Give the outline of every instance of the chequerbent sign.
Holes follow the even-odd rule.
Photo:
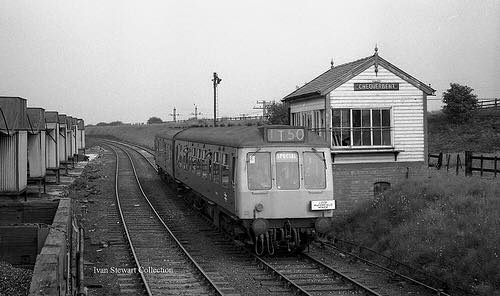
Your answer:
[[[384,83],[378,82],[372,82],[370,83],[354,83],[354,91],[395,91],[399,90],[399,83],[388,82]]]

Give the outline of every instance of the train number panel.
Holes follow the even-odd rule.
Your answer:
[[[325,233],[330,229],[335,207],[330,151],[328,144],[321,138],[303,128],[284,126],[256,127],[194,128],[166,132],[157,136],[155,148],[157,165],[167,178],[189,189],[193,204],[213,220],[215,224],[234,234],[235,237],[252,245],[256,253],[260,254],[266,252],[272,254],[279,250],[290,251],[304,249],[318,233]]]

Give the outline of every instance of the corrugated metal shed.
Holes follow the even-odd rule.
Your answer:
[[[85,140],[85,127],[84,120],[82,119],[78,119],[77,124],[78,122],[78,133],[79,149],[78,153],[82,155],[85,154],[85,147],[86,149]]]
[[[29,107],[31,108],[27,108],[27,119],[29,127],[29,131],[32,133],[35,133],[46,130],[46,125],[45,110],[42,108],[35,108]]]
[[[46,161],[45,130],[46,126],[45,119],[45,110],[42,108],[27,108],[27,118],[30,129],[28,135],[28,173],[30,178],[43,178],[46,174]]]
[[[9,135],[13,135],[16,131],[23,130],[28,130],[29,127],[27,123],[26,116],[26,99],[18,97],[0,97],[0,132]]]
[[[10,136],[6,135],[0,133],[0,194],[13,194],[15,195],[23,193],[27,187],[27,131],[17,131],[14,135]]]
[[[74,153],[74,143],[73,145],[74,139],[74,134],[73,117],[67,115],[66,120],[66,127],[67,125],[66,132],[66,158],[71,161]]]
[[[66,150],[66,128],[67,126],[66,121],[66,117],[68,117],[64,114],[58,114],[59,127],[58,140],[58,146],[59,162],[62,163],[67,161],[68,160]]]
[[[59,132],[59,128],[58,111],[45,111],[46,118],[45,116],[46,126],[46,136],[45,140],[46,152],[46,169],[55,170],[59,169],[59,159],[58,154],[59,146],[58,148]]]

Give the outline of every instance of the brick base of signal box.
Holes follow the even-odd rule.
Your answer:
[[[334,194],[336,202],[336,215],[344,215],[352,211],[355,206],[361,202],[366,200],[373,199],[375,195],[374,190],[375,184],[381,182],[388,182],[392,188],[398,182],[404,180],[407,176],[411,177],[423,174],[425,166],[423,162],[404,162],[400,163],[372,163],[350,164],[333,164],[333,176]]]

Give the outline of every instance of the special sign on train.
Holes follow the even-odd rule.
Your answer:
[[[302,128],[267,128],[266,131],[267,137],[267,141],[270,142],[304,142],[305,138],[305,130]]]

